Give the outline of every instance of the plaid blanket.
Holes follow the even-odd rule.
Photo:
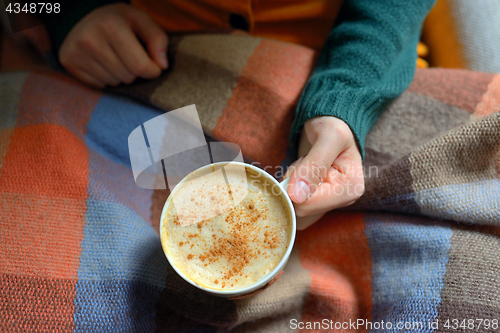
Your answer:
[[[298,232],[296,245],[283,275],[268,289],[249,299],[231,300],[209,296],[182,281],[169,266],[162,251],[158,234],[159,214],[169,190],[143,190],[134,184],[126,141],[132,129],[166,111],[190,104],[197,105],[204,131],[213,138],[238,144],[247,159],[276,170],[286,157],[288,136],[296,102],[314,63],[315,53],[305,47],[241,35],[204,35],[172,36],[170,50],[171,68],[156,80],[137,83],[106,92],[93,90],[60,73],[50,71],[1,73],[0,78],[0,330],[7,332],[49,332],[70,331],[93,332],[191,332],[374,331],[498,331],[500,314],[500,75],[454,70],[419,70],[410,88],[390,105],[369,134],[366,143],[366,194],[349,210],[331,212],[307,230]]]

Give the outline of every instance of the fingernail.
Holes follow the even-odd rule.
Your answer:
[[[159,61],[160,59],[160,64],[163,69],[166,69],[168,67],[168,63],[167,59],[166,54],[165,52],[161,52],[159,56],[160,57]]]
[[[310,194],[310,189],[308,185],[303,181],[302,180],[298,180],[295,184],[293,191],[294,196],[298,203],[302,203],[309,198]]]

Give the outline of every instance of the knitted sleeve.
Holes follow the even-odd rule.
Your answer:
[[[53,47],[56,53],[59,49],[66,36],[75,25],[86,15],[96,8],[113,3],[124,2],[130,2],[126,0],[60,0],[61,6],[61,11],[60,15],[50,14],[36,14],[42,21],[47,29],[53,44]]]
[[[336,24],[330,33],[324,45],[315,68],[304,89],[298,105],[296,117],[292,128],[291,139],[292,147],[296,147],[299,134],[305,122],[309,119],[319,116],[334,116],[344,120],[350,127],[364,156],[364,139],[386,105],[405,90],[411,82],[415,71],[417,54],[416,49],[423,21],[436,0],[345,0],[338,17]]]

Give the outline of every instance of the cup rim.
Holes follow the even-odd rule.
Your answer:
[[[264,286],[276,276],[283,268],[287,262],[292,252],[296,234],[296,217],[293,204],[286,190],[281,187],[280,183],[271,175],[266,171],[248,163],[245,163],[233,161],[222,161],[208,164],[197,169],[185,176],[174,188],[169,195],[163,207],[160,219],[159,232],[162,249],[170,265],[178,275],[190,284],[205,291],[219,296],[228,297],[243,295],[251,293]],[[188,177],[193,173],[214,166],[222,164],[236,164],[248,167],[258,172],[279,186],[288,204],[292,218],[292,231],[287,250],[280,261],[272,271],[256,282],[246,287],[240,289],[224,290],[218,290],[209,288],[199,285],[195,282],[187,277],[181,270],[177,268],[173,261],[167,253],[162,240],[163,230],[163,223],[165,214],[173,196],[181,184],[185,182]]]

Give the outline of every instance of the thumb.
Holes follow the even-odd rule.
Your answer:
[[[312,146],[309,152],[297,166],[294,170],[290,178],[288,193],[293,201],[300,204],[304,202],[310,197],[325,178],[329,169],[338,156],[346,147],[340,142],[336,142],[333,133],[321,133]]]
[[[168,68],[168,62],[166,54],[168,43],[168,37],[165,31],[154,22],[145,12],[139,11],[134,11],[130,16],[133,30],[146,45],[149,55],[155,63],[163,69]]]

